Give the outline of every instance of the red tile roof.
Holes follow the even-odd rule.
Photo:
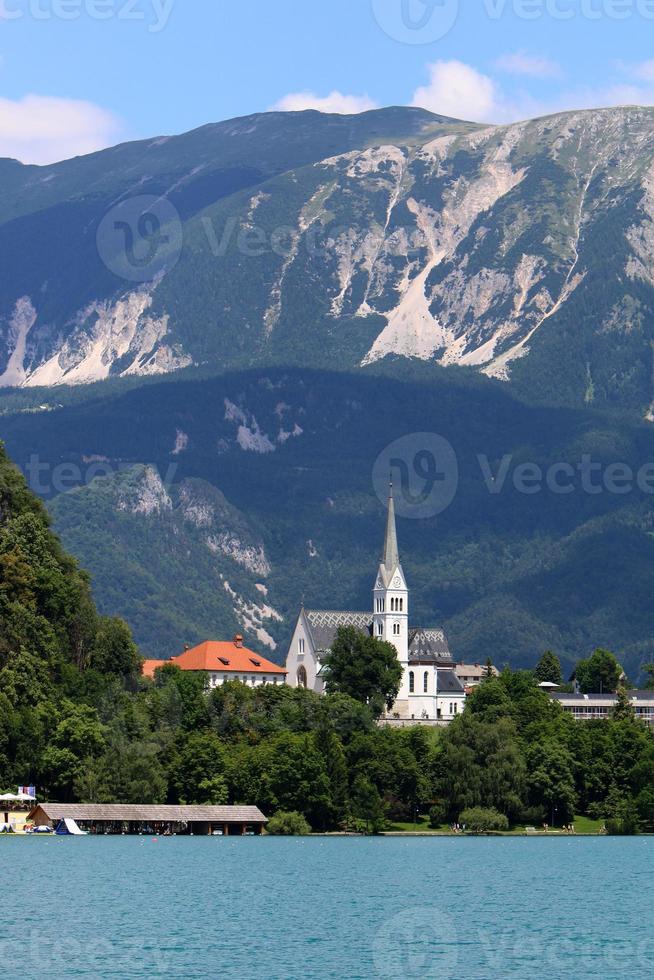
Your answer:
[[[281,676],[287,673],[285,669],[243,646],[241,637],[237,637],[232,641],[207,641],[185,652],[169,661],[153,660],[145,660],[143,667],[143,676],[152,678],[156,669],[166,663],[171,663],[183,670],[220,672],[244,674],[270,674]]]

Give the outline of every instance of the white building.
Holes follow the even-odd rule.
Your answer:
[[[401,722],[412,721],[439,724],[447,723],[463,711],[466,695],[455,669],[444,632],[440,629],[411,627],[409,617],[409,591],[399,557],[393,496],[391,487],[383,555],[373,587],[372,612],[356,612],[301,609],[286,661],[287,683],[292,686],[303,686],[323,694],[325,685],[322,670],[339,627],[350,626],[393,645],[403,668],[402,684],[396,701],[386,720]]]
[[[608,719],[618,703],[618,695],[613,693],[599,694],[587,694],[551,693],[551,698],[560,704],[564,711],[570,714],[577,720],[599,720]],[[644,721],[649,725],[654,725],[654,691],[647,691],[634,690],[626,692],[637,719]]]

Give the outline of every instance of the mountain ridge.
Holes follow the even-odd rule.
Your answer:
[[[317,112],[259,114],[204,127],[185,135],[128,144],[55,167],[27,195],[5,194],[6,208],[24,212],[0,224],[0,257],[8,273],[0,294],[0,384],[36,386],[86,383],[118,376],[161,374],[191,368],[213,371],[274,363],[317,364],[317,352],[332,366],[359,367],[390,356],[471,367],[514,385],[524,398],[539,389],[546,376],[554,399],[573,404],[602,402],[646,415],[652,403],[653,217],[654,111],[639,107],[562,113],[502,126],[479,126],[413,109],[377,110],[357,116],[328,116]],[[161,233],[178,240],[151,275],[129,284],[116,273],[121,242],[103,248],[103,223],[114,209],[137,207],[166,202]],[[91,165],[93,180],[70,196],[70,182]],[[561,344],[570,350],[565,374],[559,372]],[[15,236],[33,249],[28,264]],[[54,174],[69,174],[58,190]]]

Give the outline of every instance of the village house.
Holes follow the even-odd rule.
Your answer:
[[[474,664],[456,663],[455,672],[458,678],[466,690],[472,689],[478,686],[487,676],[499,677],[499,671],[495,666],[489,665]]]
[[[253,687],[269,684],[276,685],[286,683],[286,670],[245,647],[242,636],[237,634],[232,641],[206,641],[169,660],[161,660],[151,659],[144,662],[142,670],[143,676],[153,678],[156,670],[167,664],[171,664],[185,671],[201,672],[207,674],[207,687],[214,688],[229,681],[238,681]]]

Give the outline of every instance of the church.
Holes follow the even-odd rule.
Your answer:
[[[385,719],[388,723],[413,721],[434,724],[447,724],[463,711],[466,694],[457,674],[444,632],[440,628],[410,627],[409,610],[409,591],[400,560],[397,536],[393,490],[391,484],[383,553],[373,588],[371,611],[363,612],[301,609],[286,660],[287,682],[291,686],[308,688],[322,694],[325,689],[323,668],[339,627],[350,626],[393,645],[403,669],[402,684],[395,703]]]

